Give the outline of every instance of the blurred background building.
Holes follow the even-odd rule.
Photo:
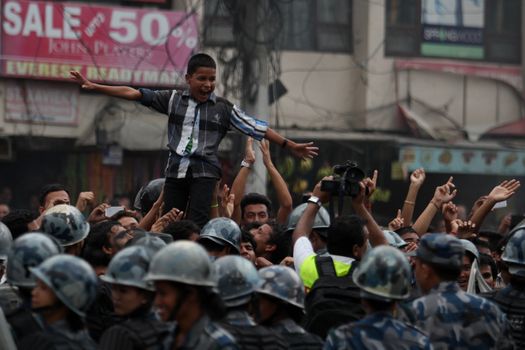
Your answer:
[[[525,147],[523,39],[525,8],[520,0],[172,0],[41,1],[1,0],[0,55],[0,187],[12,189],[14,206],[24,206],[44,183],[63,182],[75,193],[90,189],[101,198],[124,194],[133,195],[142,184],[163,174],[166,157],[166,117],[131,103],[83,91],[68,79],[69,70],[78,69],[90,79],[101,82],[162,89],[184,86],[184,67],[192,52],[205,51],[218,60],[218,93],[269,121],[270,125],[293,140],[315,141],[321,149],[320,157],[304,163],[275,148],[275,162],[298,199],[323,176],[331,173],[331,167],[348,159],[357,161],[367,173],[379,169],[379,189],[375,196],[376,213],[392,216],[406,193],[408,173],[421,166],[427,169],[427,185],[420,195],[422,207],[430,198],[435,187],[454,175],[460,191],[457,202],[468,206],[504,178],[525,179]],[[231,133],[221,146],[225,181],[230,184],[242,157],[242,137]],[[516,196],[509,205],[514,212],[525,212],[522,196]]]

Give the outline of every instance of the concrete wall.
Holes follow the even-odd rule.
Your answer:
[[[389,131],[401,129],[402,125],[397,117],[396,102],[410,96],[440,110],[465,128],[471,135],[471,139],[475,139],[483,132],[499,124],[519,119],[523,116],[521,103],[515,92],[509,86],[490,79],[457,75],[442,72],[406,71],[394,72],[394,59],[384,57],[385,9],[385,0],[354,0],[353,15],[353,33],[354,55],[306,52],[283,52],[281,62],[282,74],[280,78],[288,90],[287,94],[270,107],[270,124],[274,127],[278,123],[281,128],[298,128],[339,130],[370,129]],[[3,117],[5,113],[4,84],[0,79],[0,133],[11,135],[33,135],[55,137],[70,137],[81,138],[81,144],[93,144],[93,119],[108,102],[106,97],[80,93],[79,102],[79,127],[68,127],[6,123]],[[131,122],[140,127],[133,127],[120,136],[120,141],[125,140],[127,147],[149,149],[162,148],[166,119],[133,104],[123,103],[124,109],[129,112],[123,116],[125,125]],[[131,130],[149,130],[148,137],[143,137],[133,145],[135,135]],[[71,89],[78,88],[72,84]]]
[[[482,133],[496,125],[520,119],[523,115],[522,106],[517,91],[505,84],[493,79],[439,72],[417,71],[400,71],[396,73],[394,69],[394,58],[384,57],[385,9],[385,0],[374,1],[354,0],[354,56],[301,53],[285,53],[282,57],[283,74],[282,80],[290,92],[279,101],[280,124],[288,127],[297,126],[335,129],[340,128],[367,128],[379,130],[396,130],[401,126],[396,116],[396,108],[392,106],[396,101],[406,99],[409,95],[434,108],[438,109],[465,128],[471,139],[475,140]]]

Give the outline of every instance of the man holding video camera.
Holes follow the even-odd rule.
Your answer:
[[[308,292],[306,303],[307,317],[305,321],[305,329],[324,338],[329,329],[347,322],[357,320],[365,314],[360,304],[359,288],[351,282],[352,272],[364,255],[370,242],[371,246],[377,246],[387,243],[382,231],[367,209],[365,202],[375,187],[376,172],[373,180],[369,178],[363,179],[364,173],[354,163],[342,165],[339,169],[343,170],[333,176],[325,177],[315,187],[312,195],[307,201],[307,205],[292,235],[294,265]],[[351,197],[352,208],[355,214],[347,216],[332,218],[327,237],[327,254],[317,255],[308,236],[311,232],[316,215],[323,204],[329,202],[334,195]],[[333,298],[334,293],[338,294],[337,298]],[[347,176],[352,171],[353,175]]]
[[[355,215],[343,216],[333,219],[328,231],[327,244],[328,256],[332,257],[337,276],[342,276],[348,274],[354,261],[358,261],[364,256],[370,240],[371,247],[387,243],[381,229],[367,209],[365,203],[367,196],[370,196],[373,190],[368,190],[375,188],[375,181],[369,178],[363,179],[365,174],[352,163],[353,170],[358,169],[363,176],[359,177],[343,178],[348,172],[344,170],[342,176],[329,176],[322,179],[314,188],[311,196],[307,201],[307,206],[297,224],[292,236],[293,250],[293,256],[296,270],[302,278],[306,288],[310,289],[318,277],[315,261],[315,253],[307,235],[311,230],[316,215],[322,205],[329,202],[332,195],[337,194],[339,190],[344,191],[343,196],[350,196]],[[337,183],[345,182],[346,186],[337,186]]]

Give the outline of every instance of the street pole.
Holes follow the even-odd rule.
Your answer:
[[[270,110],[268,96],[268,86],[269,82],[268,73],[268,61],[267,52],[265,46],[261,43],[265,40],[262,26],[258,25],[261,21],[261,17],[264,12],[265,1],[251,0],[246,0],[247,13],[245,17],[245,28],[247,32],[244,45],[245,55],[245,59],[243,63],[243,108],[249,114],[261,120],[268,122]],[[267,172],[262,160],[262,154],[256,141],[254,144],[254,148],[256,159],[246,185],[246,193],[254,192],[266,195]],[[254,76],[258,78],[255,82],[256,89],[256,93],[252,95],[253,86],[249,86]]]

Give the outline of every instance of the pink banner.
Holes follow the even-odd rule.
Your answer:
[[[4,76],[59,80],[68,80],[70,70],[79,70],[90,80],[115,84],[128,84],[140,86],[173,86],[184,74],[187,61],[197,45],[198,37],[196,15],[191,13],[122,7],[93,6],[79,3],[59,3],[13,0],[3,0],[1,13],[0,74]]]

